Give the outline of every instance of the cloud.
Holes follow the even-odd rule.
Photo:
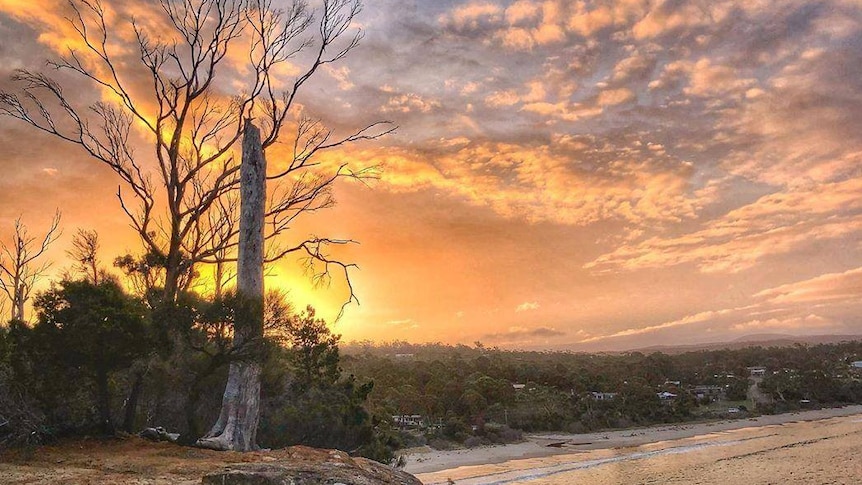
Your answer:
[[[558,103],[536,102],[523,105],[523,110],[529,112],[549,117],[567,121],[579,121],[585,119],[592,118],[601,115],[604,110],[600,107],[585,106],[575,103],[562,102]]]
[[[589,343],[617,339],[623,337],[628,337],[646,335],[669,329],[703,323],[724,315],[730,314],[740,309],[727,309],[716,311],[705,311],[686,316],[682,318],[658,324],[635,328],[631,328],[604,335],[593,336],[582,340],[578,343]]]
[[[591,37],[596,33],[614,24],[615,20],[615,16],[610,6],[601,5],[589,10],[582,6],[572,13],[567,23],[567,27],[572,31],[577,33],[584,37]]]
[[[751,333],[769,331],[793,332],[804,329],[807,332],[818,329],[827,330],[834,326],[835,322],[829,319],[814,314],[810,314],[805,316],[797,316],[786,318],[756,319],[734,324],[729,328],[734,331],[751,332]]]
[[[616,83],[625,83],[632,80],[644,78],[650,74],[656,63],[655,55],[636,52],[629,56],[620,60],[613,68],[612,80]]]
[[[600,256],[585,266],[592,269],[610,269],[633,270],[664,267],[693,262],[702,272],[740,272],[751,268],[768,257],[797,251],[816,242],[847,237],[862,230],[862,200],[857,195],[862,192],[862,179],[854,178],[842,182],[812,185],[766,195],[710,221],[705,228],[689,233],[672,237],[655,236],[634,244],[623,245],[613,251]]]
[[[512,90],[507,90],[505,91],[498,91],[492,93],[485,98],[485,103],[492,107],[511,106],[520,102],[520,98],[516,91]]]
[[[517,306],[515,310],[516,312],[520,312],[533,311],[539,309],[540,305],[536,302],[524,302]]]
[[[696,343],[720,340],[728,341],[734,338],[754,333],[771,332],[798,335],[825,334],[857,334],[861,321],[857,313],[862,310],[862,267],[843,272],[823,274],[812,278],[761,290],[752,295],[751,304],[718,310],[708,310],[695,313],[670,321],[639,327],[634,327],[611,333],[589,337],[581,340],[582,344],[628,345],[636,341],[661,343],[662,337],[674,332],[676,341],[683,343]]]
[[[617,105],[629,102],[636,98],[635,94],[630,90],[626,88],[622,88],[618,89],[604,90],[600,92],[596,103],[601,106],[610,106]]]
[[[511,25],[516,25],[522,22],[528,22],[536,19],[536,17],[540,14],[541,10],[539,5],[531,0],[518,0],[508,7],[506,9],[506,20]]]
[[[774,304],[814,304],[862,302],[862,268],[856,268],[845,272],[824,274],[808,280],[787,284],[764,290],[755,294],[755,298],[763,298]]]
[[[687,66],[691,82],[684,92],[695,96],[709,96],[735,94],[739,95],[747,91],[756,84],[756,80],[752,78],[741,79],[738,75],[738,71],[730,66],[717,64],[707,58],[702,58]]]
[[[452,11],[450,15],[446,15],[440,19],[446,22],[450,22],[456,27],[460,29],[474,29],[478,27],[480,21],[486,21],[495,22],[502,19],[503,9],[497,4],[487,1],[473,1],[457,7]]]
[[[428,113],[440,107],[440,103],[435,100],[426,99],[419,95],[414,93],[406,93],[391,97],[381,111],[385,113],[394,112],[408,113],[414,111],[422,113]]]
[[[411,330],[420,328],[420,325],[412,319],[401,319],[397,320],[392,320],[385,322],[385,326],[395,327],[402,331],[404,329]]]
[[[580,338],[579,329],[588,328],[592,336],[629,332],[614,338],[698,338],[764,328],[831,322],[819,331],[846,328],[853,323],[855,274],[847,266],[862,256],[861,133],[862,107],[862,9],[856,1],[691,2],[634,0],[569,2],[558,0],[419,2],[380,0],[360,14],[366,38],[344,61],[326,67],[298,97],[306,115],[321,119],[337,137],[384,117],[400,125],[397,135],[326,153],[324,163],[382,164],[385,169],[374,190],[344,201],[336,218],[322,217],[318,233],[354,229],[359,240],[402,234],[407,224],[423,238],[409,258],[378,263],[386,269],[361,282],[371,295],[386,287],[386,313],[364,305],[355,327],[397,320],[396,315],[412,314],[427,328],[446,328],[439,338],[457,339],[460,329],[445,327],[455,308],[471,308],[461,322],[478,322],[469,339],[528,316],[508,311],[510,322],[480,322],[492,301],[460,301],[457,293],[437,321],[412,310],[417,304],[405,289],[410,276],[389,287],[395,265],[453,280],[457,277],[432,256],[462,227],[470,226],[457,249],[463,261],[483,261],[488,247],[512,235],[512,262],[545,269],[528,278],[513,270],[492,284],[508,297],[554,301],[540,291],[584,294],[578,302],[541,307],[546,327]],[[4,151],[0,207],[5,215],[64,204],[71,220],[87,222],[77,186],[112,202],[114,181],[56,146],[10,122],[0,125]],[[9,90],[8,73],[14,66],[41,69],[45,58],[64,52],[70,38],[63,0],[23,2],[0,0],[0,46],[0,66],[0,88]],[[158,29],[156,10],[117,0],[110,21],[122,34],[110,45],[127,65],[136,66],[133,49],[120,50],[130,31],[117,23],[133,12],[142,24]],[[240,48],[226,59],[231,68],[215,87],[230,94],[245,86],[247,57]],[[74,78],[66,87],[85,105],[99,100],[101,94]],[[634,308],[606,311],[622,287],[638,301]],[[300,55],[280,72],[278,81],[289,84],[304,60]],[[99,214],[107,231],[119,232],[126,224],[120,215]],[[437,291],[459,293],[463,289],[440,284]],[[352,184],[343,184],[335,192],[352,193]],[[585,306],[599,316],[580,318]],[[57,168],[52,178],[43,167]]]
[[[564,336],[567,333],[551,327],[539,327],[530,329],[522,327],[510,327],[508,331],[500,333],[492,333],[482,336],[481,340],[495,343],[506,344],[527,344],[534,341]]]
[[[387,189],[398,191],[436,189],[474,205],[487,206],[502,217],[536,222],[549,221],[561,224],[582,225],[613,219],[639,224],[657,221],[677,221],[692,217],[695,211],[694,201],[686,194],[689,165],[674,160],[666,154],[647,145],[637,144],[631,147],[595,146],[589,138],[582,138],[579,143],[566,142],[552,145],[526,145],[477,141],[464,144],[453,144],[438,140],[435,150],[416,151],[405,148],[353,153],[345,152],[333,154],[336,159],[346,161],[362,158],[379,160],[386,167],[381,179]],[[637,164],[620,162],[618,157],[630,157],[642,160]]]
[[[536,41],[528,30],[521,28],[513,28],[501,31],[498,35],[504,46],[512,49],[521,50],[530,50],[536,43]]]
[[[714,23],[720,23],[728,13],[726,2],[718,2],[704,5],[685,2],[663,1],[655,3],[652,9],[639,21],[633,26],[632,31],[635,38],[640,40],[649,39],[671,34],[678,34],[682,31]]]
[[[659,77],[648,84],[648,88],[652,90],[670,88],[681,82],[688,74],[691,70],[691,62],[686,60],[675,60],[665,64]]]
[[[356,86],[349,80],[350,70],[347,66],[333,67],[329,65],[325,65],[324,70],[337,81],[340,89],[346,91],[353,89]]]

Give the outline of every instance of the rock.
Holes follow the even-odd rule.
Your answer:
[[[154,428],[146,428],[139,433],[140,437],[153,441],[165,441],[175,443],[178,441],[180,435],[177,433],[169,433],[162,427],[158,427]]]
[[[407,473],[368,459],[351,457],[343,452],[322,450],[303,447],[292,447],[295,452],[291,454],[291,459],[264,463],[240,463],[227,465],[223,470],[205,475],[202,480],[202,485],[384,485],[421,485],[418,479]]]

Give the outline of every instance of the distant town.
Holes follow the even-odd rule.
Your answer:
[[[862,341],[847,341],[833,344],[769,346],[755,346],[733,349],[701,350],[671,354],[634,352],[615,354],[513,351],[477,346],[415,345],[406,343],[345,345],[342,363],[345,372],[374,380],[375,388],[367,404],[376,414],[387,416],[405,446],[423,444],[444,449],[463,444],[470,446],[518,440],[523,432],[555,431],[580,432],[678,422],[735,418],[862,403]]]

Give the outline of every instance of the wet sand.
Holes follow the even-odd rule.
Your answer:
[[[757,429],[795,423],[824,420],[858,415],[862,415],[862,405],[807,411],[777,415],[761,416],[756,418],[670,425],[582,434],[540,434],[527,436],[525,442],[509,445],[482,447],[471,449],[447,451],[434,451],[427,448],[414,449],[406,454],[406,471],[419,475],[423,482],[436,476],[437,472],[463,467],[498,464],[514,460],[536,459],[540,462],[554,456],[597,453],[602,451],[640,447],[662,447],[678,445],[681,440],[709,441],[710,436],[736,430]],[[853,439],[858,440],[856,451],[862,449],[862,439],[855,435]],[[558,447],[548,447],[550,443],[563,444]],[[862,483],[862,469],[860,469],[858,483]],[[862,431],[862,424],[856,424],[858,428]],[[725,483],[705,481],[699,483]]]

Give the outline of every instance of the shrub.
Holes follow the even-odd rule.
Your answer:
[[[428,445],[433,449],[443,451],[451,450],[455,448],[454,443],[451,441],[439,437],[435,437],[428,440]]]
[[[396,439],[400,448],[413,448],[427,445],[428,441],[425,436],[402,430],[398,430],[395,436]]]
[[[481,437],[475,436],[470,436],[464,441],[464,445],[468,448],[474,448],[483,444],[484,444],[483,440]]]

